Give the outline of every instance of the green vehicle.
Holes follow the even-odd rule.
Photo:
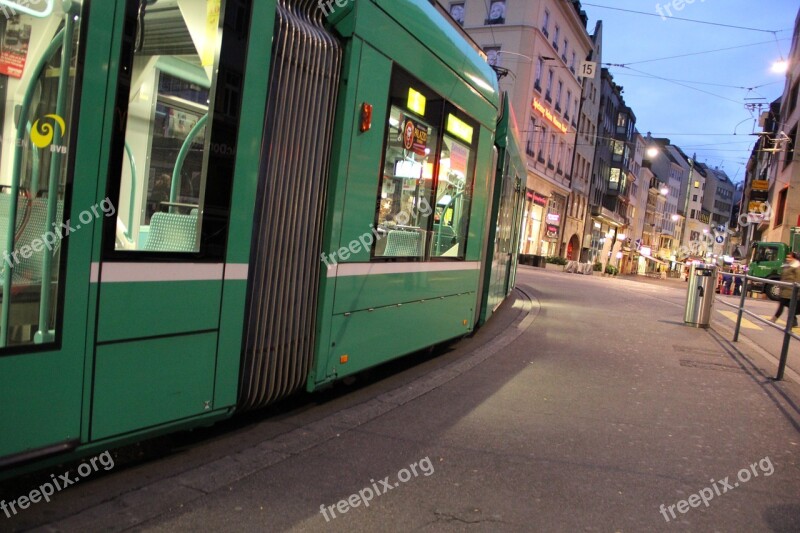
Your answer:
[[[214,423],[240,411],[260,408],[299,391],[314,391],[370,367],[470,333],[491,315],[513,288],[521,202],[518,180],[525,170],[496,75],[472,44],[427,0],[84,0],[13,3],[32,32],[27,56],[7,71],[0,89],[0,278],[0,477],[166,433]]]
[[[752,276],[779,281],[781,276],[781,267],[785,263],[788,253],[792,251],[800,254],[800,226],[790,229],[790,244],[778,242],[759,242],[753,243],[750,256],[748,273]],[[779,287],[775,285],[769,285],[766,289],[767,296],[773,300],[779,300]]]

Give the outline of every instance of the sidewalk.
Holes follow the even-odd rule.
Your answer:
[[[287,416],[280,422],[297,428],[200,467],[166,477],[158,460],[119,475],[139,476],[139,486],[117,496],[106,496],[74,515],[55,518],[47,530],[238,531],[467,531],[799,531],[800,521],[800,385],[791,381],[773,383],[768,362],[738,351],[716,332],[684,327],[676,290],[614,278],[572,275],[522,267],[515,301],[504,304],[492,329],[454,347],[446,364],[373,398],[300,426]],[[93,491],[104,495],[105,479],[63,492],[59,498],[81,501]],[[381,491],[368,501],[358,495],[367,488]]]

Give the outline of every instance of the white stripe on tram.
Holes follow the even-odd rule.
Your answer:
[[[225,264],[225,279],[235,281],[248,280],[249,270],[249,264]]]
[[[92,282],[115,283],[168,282],[183,281],[215,281],[222,280],[225,265],[221,263],[217,264],[187,263],[113,263],[109,262],[102,265],[102,276],[98,264],[93,262],[91,272]]]
[[[470,271],[480,270],[480,262],[426,262],[420,263],[406,262],[404,263],[349,263],[333,265],[327,269],[327,278],[394,274]]]

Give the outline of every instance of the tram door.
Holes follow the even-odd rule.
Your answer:
[[[115,136],[110,149],[107,197],[118,207],[115,219],[106,221],[101,261],[94,265],[93,275],[99,286],[91,430],[92,441],[209,413],[216,408],[213,400],[223,286],[226,275],[225,254],[243,77],[239,64],[244,56],[237,28],[247,25],[223,18],[242,16],[235,3],[224,0],[115,0],[124,20],[116,83]]]
[[[86,346],[87,293],[94,231],[106,214],[95,200],[102,114],[91,112],[93,106],[102,108],[104,87],[88,84],[92,64],[96,73],[107,58],[108,43],[99,38],[86,47],[88,3],[43,0],[38,2],[3,2],[0,27],[0,279],[0,467],[73,449],[82,439],[81,417]],[[102,19],[105,8],[98,5],[95,18]]]

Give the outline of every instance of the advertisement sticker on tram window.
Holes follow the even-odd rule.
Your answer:
[[[423,157],[427,155],[428,127],[419,123],[408,116],[404,116],[403,121],[403,143],[405,149]]]
[[[452,142],[450,153],[450,168],[452,171],[457,173],[462,177],[466,176],[467,172],[469,152],[467,148],[456,142]]]
[[[28,53],[28,49],[31,36],[32,28],[31,24],[22,24],[13,19],[8,23],[0,48],[0,73],[15,78],[21,78],[26,64]]]

